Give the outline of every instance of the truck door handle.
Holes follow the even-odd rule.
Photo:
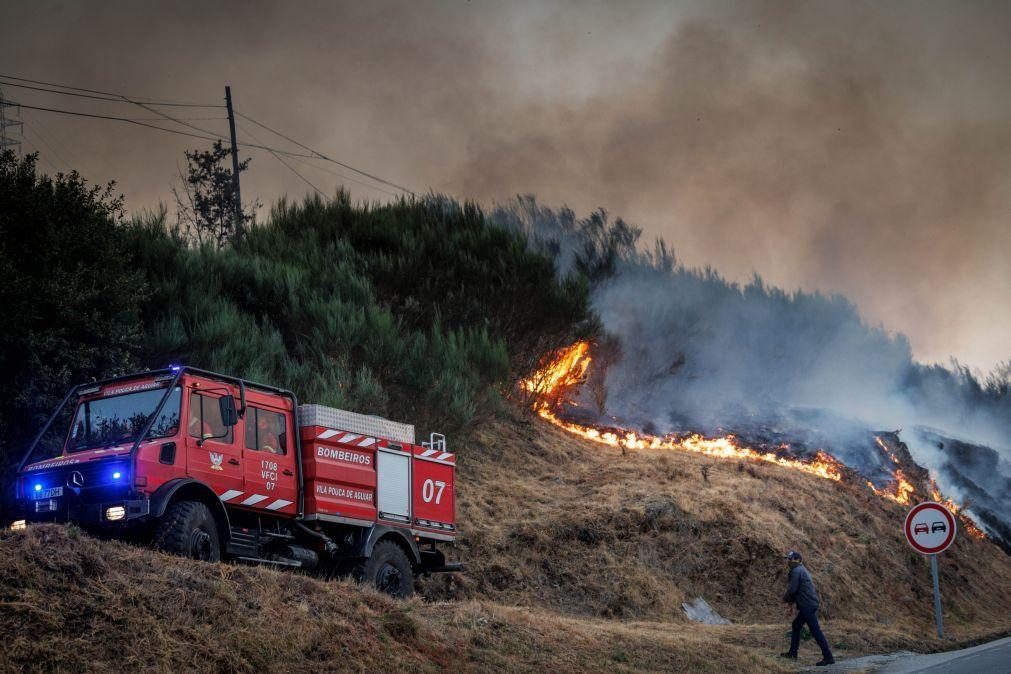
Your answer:
[[[228,462],[229,464],[234,465],[239,465],[240,461],[239,460],[234,458],[230,458]]]
[[[287,476],[292,476],[293,474],[292,470],[286,469],[284,471],[283,469],[283,474]]]

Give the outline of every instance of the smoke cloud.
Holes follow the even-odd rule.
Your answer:
[[[1008,357],[1011,213],[1011,82],[1005,70],[1011,59],[1011,7],[1005,3],[751,2],[725,3],[459,3],[166,3],[126,1],[91,5],[69,2],[6,4],[0,30],[0,61],[10,74],[134,94],[221,103],[224,85],[230,83],[239,109],[327,153],[405,185],[487,202],[529,192],[584,212],[602,206],[677,244],[678,256],[696,266],[712,265],[734,281],[747,282],[756,271],[772,285],[843,294],[857,302],[866,320],[909,334],[912,351],[920,360],[944,362],[950,354],[984,369]],[[200,142],[137,128],[26,111],[27,150],[39,150],[53,169],[78,168],[93,181],[118,180],[133,212],[171,200],[170,190],[183,150]],[[311,189],[270,155],[259,153],[245,177],[243,192],[264,202]],[[104,114],[130,114],[121,106],[4,87],[6,95],[30,103],[68,107]],[[294,166],[327,194],[342,182],[364,199],[387,199],[386,194],[297,161]],[[244,121],[239,135],[283,145],[281,140]],[[192,122],[224,133],[219,119]],[[194,116],[222,117],[216,111],[189,111]]]
[[[637,246],[637,230],[619,220],[611,222],[601,212],[580,220],[569,210],[554,211],[525,198],[495,210],[493,221],[526,232],[535,247],[554,253],[560,275],[578,269],[593,278],[592,305],[606,333],[594,360],[595,379],[582,388],[578,409],[583,416],[595,409],[596,416],[581,421],[644,431],[656,435],[697,432],[716,437],[730,433],[763,446],[785,445],[801,456],[823,449],[879,486],[893,477],[891,459],[879,450],[878,435],[905,442],[914,461],[929,471],[947,496],[974,504],[970,511],[992,533],[1011,543],[1011,363],[982,382],[963,369],[921,365],[913,359],[907,338],[865,324],[854,304],[840,296],[781,291],[756,277],[744,285],[729,282],[712,270],[691,269],[677,263],[664,245],[649,253]]]

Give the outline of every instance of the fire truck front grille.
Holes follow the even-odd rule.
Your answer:
[[[68,499],[74,494],[78,495],[79,500],[87,503],[122,497],[129,489],[131,482],[128,463],[121,460],[106,460],[78,464],[62,467],[58,470],[34,473],[24,477],[24,489],[27,495],[34,490],[48,490],[54,488],[62,488],[62,495]]]

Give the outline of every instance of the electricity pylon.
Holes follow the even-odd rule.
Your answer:
[[[20,155],[23,136],[23,122],[20,115],[20,106],[6,99],[2,89],[0,89],[0,152],[12,147],[16,154]]]

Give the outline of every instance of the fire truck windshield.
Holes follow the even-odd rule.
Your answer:
[[[73,452],[135,441],[166,391],[162,388],[84,401],[78,406],[71,429],[67,450]],[[157,438],[174,434],[179,428],[181,387],[175,387],[166,401],[158,417],[153,424],[147,438]]]

